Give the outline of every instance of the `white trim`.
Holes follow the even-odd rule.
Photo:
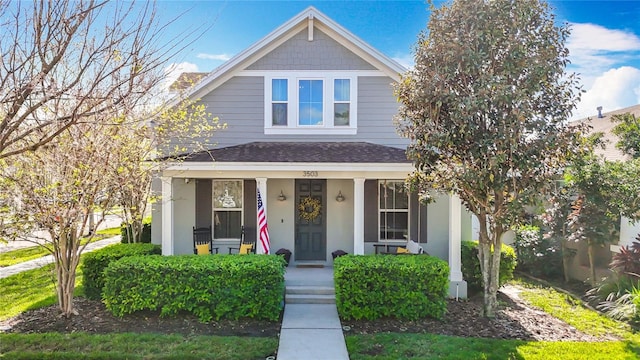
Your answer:
[[[450,194],[448,199],[449,201],[449,209],[448,248],[448,259],[450,270],[450,282],[459,282],[463,280],[461,269],[461,245],[462,231],[461,227],[462,225],[461,212],[462,210],[460,198],[453,194]]]
[[[370,179],[405,179],[414,169],[411,163],[406,163],[278,163],[234,163],[191,162],[187,163],[180,163],[168,164],[161,174],[165,176],[179,176],[193,178],[250,178],[264,176],[264,177],[281,179],[304,178],[304,171],[317,171],[317,178],[334,179],[352,179],[356,177],[364,177]]]
[[[234,74],[235,77],[260,77],[271,76],[274,74],[283,74],[283,76],[298,76],[298,74],[303,74],[300,76],[313,76],[311,77],[326,76],[323,74],[339,74],[340,76],[353,77],[388,77],[388,75],[378,70],[341,70],[337,71],[335,70],[289,70],[285,71],[281,70],[243,70]]]
[[[364,255],[364,188],[365,178],[354,178],[354,222],[354,255]]]
[[[162,224],[161,247],[162,255],[173,255],[174,253],[173,231],[174,221],[174,212],[172,192],[172,177],[163,176],[161,177],[162,193],[161,203],[162,209]]]
[[[332,20],[312,6],[310,6],[243,51],[238,54],[205,77],[192,89],[186,94],[187,98],[196,99],[210,92],[234,76],[237,72],[242,70],[291,38],[304,28],[308,27],[309,16],[314,18],[314,27],[324,32],[333,39],[347,48],[396,81],[400,81],[400,74],[404,73],[407,69],[371,46]],[[169,106],[176,106],[182,99],[179,95],[169,101]]]

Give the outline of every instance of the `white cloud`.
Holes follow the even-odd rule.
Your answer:
[[[573,119],[579,119],[597,115],[596,107],[603,106],[603,112],[607,112],[639,104],[640,102],[640,69],[628,66],[625,66],[609,70],[595,78],[592,85],[582,96],[581,100],[573,114]]]
[[[626,31],[613,29],[609,29],[599,25],[586,23],[571,23],[572,32],[567,41],[566,45],[570,53],[571,64],[569,70],[580,73],[583,80],[583,84],[587,87],[591,87],[596,78],[600,76],[606,71],[615,66],[625,65],[629,61],[638,57],[638,50],[640,50],[640,37],[634,33]]]
[[[211,60],[225,61],[230,60],[231,56],[227,54],[213,54],[199,53],[196,58]]]
[[[415,64],[414,62],[414,58],[412,54],[399,54],[396,56],[391,58],[395,61],[401,65],[408,69],[412,68]]]
[[[165,75],[165,79],[164,81],[163,88],[168,89],[170,85],[174,83],[182,73],[187,72],[198,72],[198,66],[195,64],[187,62],[183,62],[181,63],[173,63],[167,66],[164,71]]]

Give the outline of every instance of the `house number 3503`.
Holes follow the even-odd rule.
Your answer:
[[[318,177],[318,172],[316,171],[303,171],[303,177]]]

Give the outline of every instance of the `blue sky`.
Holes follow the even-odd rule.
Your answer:
[[[194,44],[186,48],[175,61],[174,72],[187,71],[211,71],[228,59],[262,38],[308,6],[312,5],[357,36],[390,57],[409,67],[412,62],[412,48],[420,31],[426,28],[429,17],[428,6],[422,1],[399,0],[395,1],[209,1],[173,1],[163,0],[158,3],[161,16],[166,20],[183,13],[169,29],[174,33],[205,26],[210,26]],[[597,106],[603,106],[605,112],[640,104],[640,0],[625,1],[551,0],[551,4],[558,21],[570,23],[573,30],[567,44],[571,54],[571,63],[569,70],[580,74],[585,92],[574,114],[574,119],[595,115]]]

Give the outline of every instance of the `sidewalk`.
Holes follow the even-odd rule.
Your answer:
[[[0,268],[0,279],[4,278],[29,270],[42,267],[55,261],[52,255],[48,255],[43,257],[36,259],[13,265],[2,268]],[[99,249],[111,244],[119,243],[121,239],[120,235],[90,243],[82,253],[85,253]]]
[[[349,360],[345,341],[335,302],[329,303],[314,303],[311,298],[309,303],[286,303],[281,328],[277,360],[295,360],[299,359],[312,360]],[[294,288],[307,287],[312,295],[314,288],[320,287],[333,286],[333,268],[313,269],[306,269],[288,268],[285,277],[285,286]]]

